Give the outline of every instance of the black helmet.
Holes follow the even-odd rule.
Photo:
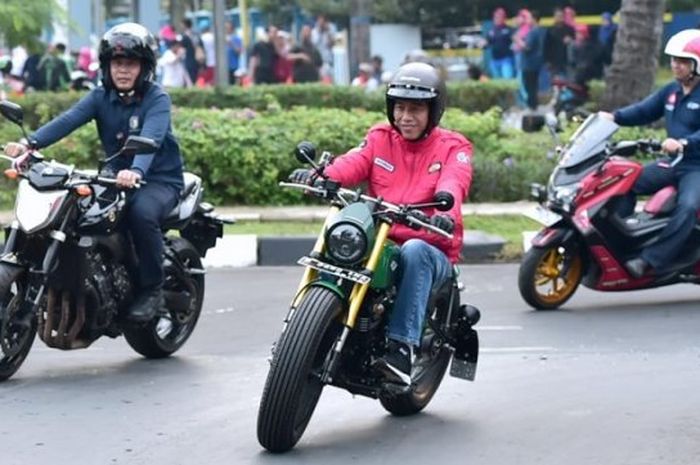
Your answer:
[[[99,60],[103,84],[106,89],[113,88],[110,71],[110,63],[113,58],[117,57],[138,58],[141,62],[141,71],[137,79],[134,90],[138,93],[143,93],[145,82],[154,80],[156,65],[156,41],[153,35],[142,25],[135,23],[124,23],[113,27],[104,34],[99,47]]]
[[[418,62],[403,64],[392,77],[388,84],[386,94],[386,109],[388,119],[392,126],[397,129],[394,120],[393,111],[396,100],[420,100],[429,102],[429,118],[428,125],[425,131],[426,135],[439,124],[446,105],[446,87],[437,70],[429,64]]]

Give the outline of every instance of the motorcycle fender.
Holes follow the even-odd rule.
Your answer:
[[[531,243],[533,247],[544,247],[557,242],[561,243],[567,241],[573,236],[574,232],[572,229],[564,227],[559,223],[550,227],[542,229],[532,240]]]
[[[479,349],[479,343],[478,334],[475,329],[471,329],[465,334],[457,339],[455,344],[450,371],[451,376],[470,381],[474,381],[476,372]]]
[[[308,288],[315,287],[322,287],[327,289],[331,291],[336,294],[341,301],[347,302],[347,298],[344,291],[338,286],[334,283],[325,280],[319,279],[309,284]]]

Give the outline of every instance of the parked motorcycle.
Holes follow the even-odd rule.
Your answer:
[[[385,327],[396,297],[396,279],[400,247],[387,238],[391,225],[397,222],[451,238],[448,233],[431,225],[417,209],[433,207],[448,211],[455,199],[448,195],[420,205],[397,205],[354,191],[345,189],[323,175],[323,169],[331,160],[330,154],[324,151],[319,164],[314,164],[315,152],[312,145],[302,143],[296,152],[298,160],[313,164],[319,177],[314,186],[282,182],[280,186],[300,189],[330,203],[331,208],[312,251],[297,262],[306,268],[285,320],[282,333],[273,348],[270,368],[260,404],[257,428],[258,440],[263,447],[274,452],[284,452],[294,447],[306,429],[324,387],[330,385],[345,389],[351,393],[378,399],[386,410],[396,415],[412,415],[426,407],[439,387],[451,358],[450,375],[469,380],[474,380],[478,354],[478,335],[473,328],[480,316],[478,309],[469,305],[460,305],[459,269],[454,266],[451,275],[430,298],[425,326],[413,366],[410,387],[393,384],[374,363],[386,352]]]
[[[589,87],[585,84],[580,84],[573,81],[557,78],[552,79],[552,97],[550,103],[554,113],[557,118],[563,118],[567,121],[572,121],[576,118],[580,118],[579,121],[587,117],[592,113],[584,108],[589,99]]]
[[[200,178],[190,173],[185,174],[185,187],[179,203],[169,215],[162,231],[179,230],[179,236],[165,236],[164,280],[165,309],[145,324],[128,323],[123,316],[134,297],[134,274],[138,265],[130,235],[120,227],[126,201],[125,192],[116,187],[114,178],[45,159],[37,150],[30,150],[25,166],[4,171],[7,177],[20,178],[15,205],[15,219],[6,231],[6,243],[0,259],[0,381],[10,378],[20,367],[29,353],[36,335],[49,347],[67,350],[85,348],[104,335],[113,338],[123,334],[133,349],[147,358],[162,358],[170,355],[179,349],[193,332],[201,311],[205,285],[202,258],[222,235],[224,221],[213,215],[213,207],[201,201],[203,191]],[[131,135],[118,154],[124,156],[153,152],[156,147],[154,140]],[[3,100],[0,104],[0,114],[22,128],[23,112],[19,106]]]
[[[668,222],[676,201],[676,187],[669,186],[657,192],[646,202],[643,210],[625,218],[619,216],[621,198],[629,192],[642,172],[643,164],[626,159],[640,152],[655,153],[661,150],[659,141],[645,140],[611,142],[611,138],[619,128],[617,124],[595,113],[588,117],[559,152],[559,161],[551,175],[547,187],[533,184],[532,195],[541,205],[542,221],[545,226],[534,238],[520,265],[518,281],[520,293],[524,300],[535,309],[555,309],[565,303],[574,293],[580,283],[598,291],[621,291],[648,288],[684,282],[700,283],[700,227],[696,226],[682,252],[664,274],[634,278],[623,265],[628,260],[639,256],[643,248],[656,240]],[[670,166],[681,161],[681,153],[665,161]]]

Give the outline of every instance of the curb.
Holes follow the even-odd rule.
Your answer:
[[[238,235],[234,234],[225,236],[218,241],[216,247],[210,250],[204,260],[205,266],[214,268],[219,267],[278,266],[288,266],[295,265],[300,257],[306,255],[313,247],[317,236],[272,236]],[[465,235],[462,250],[462,259],[459,263],[471,263],[492,260],[500,253],[506,241],[502,237],[472,230]]]

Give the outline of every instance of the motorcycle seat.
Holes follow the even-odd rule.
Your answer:
[[[179,201],[167,216],[163,223],[168,229],[178,229],[185,226],[195,211],[201,199],[202,190],[201,187],[202,182],[200,177],[186,171],[183,176],[184,178],[184,187],[180,194]]]
[[[669,215],[673,210],[677,201],[677,190],[675,186],[666,186],[654,194],[645,204],[643,211],[653,217]],[[697,215],[698,219],[700,219],[700,210],[698,210]]]
[[[669,214],[673,209],[676,203],[677,191],[674,186],[666,186],[654,194],[646,203],[643,210],[652,216],[656,216]]]

